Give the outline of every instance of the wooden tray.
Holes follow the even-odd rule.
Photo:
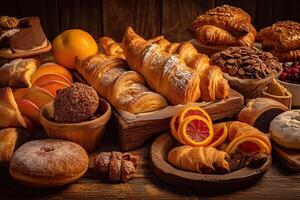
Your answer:
[[[297,150],[287,149],[278,145],[273,142],[272,145],[274,151],[278,157],[291,171],[296,172],[300,172],[300,150]]]
[[[113,112],[113,127],[118,134],[119,143],[121,150],[126,151],[131,150],[139,147],[144,144],[145,141],[158,134],[169,130],[170,126],[170,118],[156,120],[138,121],[134,122],[130,122],[124,118],[115,110]],[[244,100],[243,96],[234,90],[230,90],[228,99],[222,101],[218,101],[214,103],[203,107],[210,115],[213,120],[218,120],[226,118],[231,118],[237,115],[244,105]]]
[[[180,185],[202,189],[225,190],[237,189],[251,185],[264,175],[269,169],[271,165],[272,161],[271,155],[264,164],[264,165],[259,168],[253,169],[246,167],[237,171],[230,173],[222,175],[207,174],[203,174],[179,170],[175,168],[166,161],[167,154],[177,143],[171,136],[169,133],[165,133],[157,138],[153,143],[151,147],[150,155],[151,159],[151,167],[158,178],[159,178],[171,184],[176,185]]]
[[[40,49],[34,50],[30,50],[25,52],[19,53],[11,53],[13,54],[5,53],[0,53],[0,58],[3,59],[7,59],[9,60],[18,58],[22,58],[31,56],[44,53],[51,51],[52,46],[50,42],[50,41],[47,40],[47,44],[46,47]]]

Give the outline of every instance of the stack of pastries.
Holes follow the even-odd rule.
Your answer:
[[[172,44],[160,37],[151,41],[147,41],[134,32],[131,27],[128,27],[123,38],[123,45],[125,57],[128,64],[131,69],[143,75],[147,83],[152,90],[161,94],[173,105],[180,104],[184,104],[197,101],[200,98],[206,101],[212,101],[216,99],[223,99],[228,96],[229,86],[227,82],[223,77],[221,70],[218,67],[209,65],[209,58],[205,55],[198,53],[196,49],[190,43],[186,42],[181,44],[177,43]]]
[[[193,34],[198,41],[202,44],[210,45],[233,46],[240,46],[244,45],[248,46],[252,46],[255,39],[257,33],[256,30],[251,23],[251,18],[249,14],[239,8],[226,5],[214,8],[199,16],[196,19],[189,28],[189,32]]]
[[[264,28],[260,30],[257,36],[256,40],[262,43],[264,49],[271,51],[273,55],[277,57],[281,62],[296,61],[300,59],[300,23],[292,21],[278,21],[272,25]]]
[[[100,39],[100,45],[104,50],[105,53],[100,53],[90,57],[79,64],[76,67],[79,73],[84,77],[86,81],[96,89],[98,93],[109,101],[115,108],[133,113],[141,113],[156,110],[167,106],[167,102],[163,96],[157,93],[151,92],[145,85],[144,78],[136,72],[129,70],[126,62],[123,58],[122,47],[110,38],[106,37]]]

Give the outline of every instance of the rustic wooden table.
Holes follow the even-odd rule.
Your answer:
[[[212,199],[294,199],[300,199],[300,174],[292,174],[275,157],[271,169],[254,185],[238,191],[208,191],[178,186],[173,186],[162,181],[152,173],[149,163],[149,152],[152,141],[150,141],[142,147],[131,152],[138,155],[140,159],[137,171],[134,179],[125,184],[112,184],[93,175],[92,169],[90,169],[85,176],[76,182],[69,185],[57,188],[47,189],[37,189],[25,187],[14,182],[10,177],[6,168],[0,169],[0,199],[18,198],[25,199],[94,199],[98,198],[105,199],[195,199],[199,198]],[[116,135],[111,133],[107,132],[99,151],[105,151],[118,150]]]

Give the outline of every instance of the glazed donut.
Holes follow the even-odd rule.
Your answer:
[[[273,119],[270,125],[270,133],[273,141],[282,146],[289,149],[300,149],[300,110],[292,110],[283,113],[277,116],[277,117]]]
[[[55,139],[47,139],[45,140],[34,140],[24,144],[14,153],[10,163],[9,172],[10,174],[16,181],[29,186],[36,187],[53,187],[67,184],[77,180],[85,174],[88,168],[89,159],[85,150],[79,145],[75,143],[63,140]]]

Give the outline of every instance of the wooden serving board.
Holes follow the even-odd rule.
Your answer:
[[[139,121],[131,122],[120,115],[119,111],[113,110],[113,127],[118,134],[120,148],[124,151],[135,149],[143,145],[145,142],[147,140],[158,134],[169,130],[170,126],[170,117],[163,119],[151,120]],[[214,121],[226,118],[231,118],[237,115],[244,105],[244,100],[243,96],[234,90],[230,90],[228,99],[216,102],[202,107],[202,108],[206,110]]]
[[[51,43],[47,39],[47,46],[43,48],[34,50],[30,50],[25,52],[17,53],[1,53],[0,51],[0,58],[3,59],[12,60],[10,59],[22,58],[31,56],[40,54],[45,53],[51,51],[52,47]]]
[[[169,133],[165,133],[157,138],[153,143],[151,147],[150,155],[151,163],[151,167],[158,178],[162,179],[164,181],[174,185],[181,185],[200,189],[227,190],[237,189],[251,185],[264,175],[269,169],[271,165],[272,161],[271,155],[264,164],[259,168],[254,169],[246,167],[234,172],[222,175],[212,174],[203,174],[185,171],[177,169],[167,162],[167,157],[168,153],[177,143],[172,137]]]
[[[278,145],[273,142],[272,145],[274,151],[278,157],[291,171],[296,172],[300,172],[300,150],[297,150],[287,149]]]

